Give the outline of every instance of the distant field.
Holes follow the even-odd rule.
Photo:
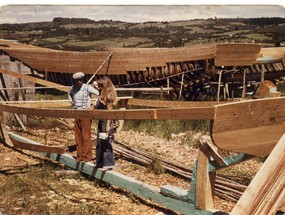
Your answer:
[[[252,18],[219,18],[215,17],[207,19],[181,20],[179,21],[160,21],[156,22],[152,21],[138,23],[107,20],[100,20],[100,21],[76,18],[58,18],[50,22],[17,24],[13,25],[0,24],[0,38],[13,40],[17,40],[24,43],[64,50],[86,51],[99,48],[97,46],[118,48],[127,47],[175,47],[188,46],[194,44],[231,42],[255,42],[263,44],[265,46],[277,46],[285,43],[285,18],[272,17]],[[156,14],[160,11],[154,11]]]
[[[189,20],[187,21],[181,21],[171,22],[171,26],[184,26],[189,25],[187,26],[195,25],[199,25],[203,26],[207,24],[210,21],[208,20]]]
[[[168,25],[166,24],[165,24],[158,22],[160,23],[141,23],[134,25],[131,26],[130,29],[137,28],[142,28],[155,27],[164,28]]]
[[[250,32],[250,30],[238,30],[234,31],[229,31],[221,34],[223,35],[227,35],[232,34],[230,35],[243,34],[248,34],[246,33]],[[218,35],[222,35],[220,34],[215,34]]]
[[[271,40],[272,38],[273,37],[266,36],[259,34],[246,34],[245,36],[251,39],[258,40]]]
[[[65,37],[55,37],[51,38],[47,38],[42,40],[45,41],[52,43],[56,43],[65,41],[67,38]]]
[[[170,27],[183,27],[187,26],[186,29],[189,25],[190,28],[194,28],[192,27],[201,25],[200,29],[204,28],[201,26],[203,26],[208,22],[205,20],[192,20],[188,21],[180,21],[168,22],[163,22],[151,23],[153,22],[147,23],[139,23],[129,28],[138,28],[155,27],[163,28]]]
[[[131,37],[127,38],[123,38],[117,37],[119,38],[112,38],[103,40],[93,41],[82,41],[70,40],[69,42],[65,43],[70,46],[91,47],[90,46],[96,47],[103,44],[106,47],[110,47],[121,48],[125,46],[130,46],[139,44],[140,47],[144,47],[144,45],[148,44],[152,44],[152,42],[150,39],[146,38]]]
[[[85,28],[98,28],[107,27],[105,28],[114,27],[118,27],[120,29],[125,29],[125,25],[127,25],[123,23],[121,24],[93,24],[87,23],[89,24],[66,24],[62,26],[67,29]]]
[[[212,33],[217,31],[214,29],[205,29],[201,26],[202,27],[198,26],[194,26],[194,25],[192,26],[186,26],[185,29],[189,29],[188,32],[191,33]]]

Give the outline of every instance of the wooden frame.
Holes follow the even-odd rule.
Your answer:
[[[85,172],[85,173],[127,190],[135,194],[149,199],[170,209],[186,214],[213,214],[213,199],[214,183],[216,171],[246,160],[255,156],[270,154],[269,158],[272,163],[268,164],[266,162],[252,182],[254,187],[259,185],[268,187],[268,193],[261,187],[258,188],[254,195],[259,196],[256,200],[252,196],[250,189],[244,193],[240,201],[232,213],[237,214],[244,210],[245,202],[256,202],[253,206],[248,207],[250,212],[244,214],[252,215],[253,210],[255,214],[266,212],[271,213],[276,210],[282,201],[285,194],[284,189],[285,180],[284,173],[285,159],[284,140],[285,122],[284,124],[285,111],[283,110],[285,105],[285,97],[280,97],[221,104],[201,105],[199,108],[192,103],[174,102],[151,102],[147,100],[130,100],[130,104],[143,104],[158,107],[151,109],[142,109],[82,111],[65,109],[31,108],[14,103],[2,103],[0,106],[1,113],[8,112],[46,117],[75,118],[110,119],[121,119],[136,120],[140,119],[165,120],[191,120],[204,119],[211,120],[211,137],[201,142],[198,159],[194,167],[193,177],[189,191],[167,185],[163,186],[159,189],[142,183],[115,172],[116,171],[106,171],[95,168],[93,164],[89,163],[77,163],[70,155],[63,153],[54,153],[49,149],[41,149],[39,153],[52,159],[60,162],[74,169]],[[35,142],[6,131],[2,122],[2,138],[6,141],[13,144],[10,138],[19,143],[39,145]],[[260,143],[259,137],[253,138],[251,133],[245,133],[248,131],[260,135],[268,135],[258,132],[264,128],[270,128],[274,129],[266,140]],[[234,156],[225,158],[219,155],[218,148],[228,149],[241,153]],[[266,148],[260,153],[255,153],[254,146],[258,149],[266,144],[271,146]],[[247,143],[241,148],[238,143],[246,137],[251,137]],[[265,173],[270,168],[274,176],[274,180],[270,180],[270,175]],[[259,180],[259,175],[265,175],[269,180]],[[230,139],[225,139],[225,134],[231,133]],[[180,106],[180,108],[167,107],[168,105],[173,106],[174,104]],[[241,138],[236,137],[235,133],[244,135]],[[50,150],[49,153],[43,153],[43,150]],[[262,116],[262,119],[255,117]]]

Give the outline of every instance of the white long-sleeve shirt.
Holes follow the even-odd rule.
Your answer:
[[[72,86],[68,93],[68,98],[72,105],[73,105],[74,109],[83,110],[84,110],[90,107],[91,95],[92,94],[99,95],[99,91],[93,87],[84,83],[81,87],[79,87],[75,85]]]

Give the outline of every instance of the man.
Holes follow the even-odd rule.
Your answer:
[[[92,94],[99,96],[99,91],[91,86],[84,83],[85,74],[81,72],[78,72],[73,75],[74,82],[75,82],[68,93],[69,100],[75,109],[80,110],[86,110],[90,107],[91,99]],[[87,162],[92,160],[92,155],[91,132],[91,126],[92,120],[87,118],[81,119],[75,119],[75,124],[74,128],[75,134],[75,140],[77,147],[77,161]]]

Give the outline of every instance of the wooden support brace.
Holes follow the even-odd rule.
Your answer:
[[[24,149],[41,152],[52,153],[63,154],[68,149],[64,147],[56,147],[39,144],[30,144],[27,142],[10,138],[9,133],[6,128],[2,121],[1,121],[3,117],[0,114],[0,132],[1,138],[4,144],[10,147]]]
[[[215,171],[211,172],[208,171],[209,167],[209,163],[210,155],[206,149],[205,147],[204,147],[200,144],[198,155],[197,167],[196,182],[196,187],[195,200],[196,208],[203,210],[212,210],[214,207],[214,189],[216,172]]]
[[[65,151],[66,151],[64,147],[56,147],[44,145],[36,144],[30,144],[26,142],[14,139],[11,139],[12,143],[13,143],[14,147],[18,148],[23,149],[34,151],[50,153],[54,153],[61,154],[65,153]]]
[[[274,215],[278,209],[278,208],[284,199],[285,195],[285,132],[282,137],[272,151],[260,169],[257,173],[244,193],[232,211],[231,215]]]
[[[168,196],[172,198],[178,199],[182,201],[186,201],[190,202],[188,198],[187,197],[188,191],[180,188],[175,187],[171,185],[164,185],[160,187],[160,193],[161,193],[166,196]]]
[[[212,142],[211,138],[209,136],[205,135],[199,139],[199,148],[203,147],[203,150],[206,150],[213,159],[217,162],[220,167],[228,166],[228,165],[219,153],[218,150],[218,149]]]

